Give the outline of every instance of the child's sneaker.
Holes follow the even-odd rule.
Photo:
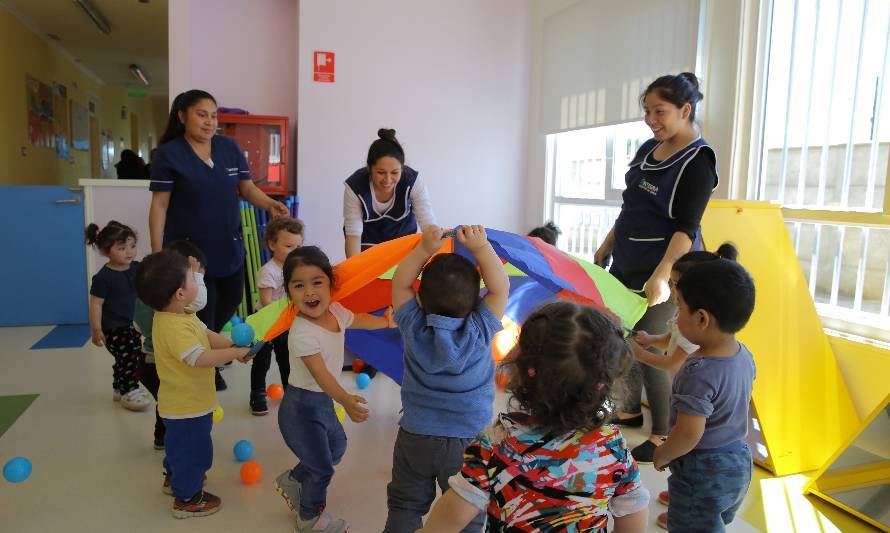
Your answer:
[[[290,476],[291,470],[286,470],[275,479],[274,486],[277,492],[283,497],[291,511],[298,512],[300,504],[302,487],[300,482],[294,479]]]
[[[155,438],[153,444],[153,448],[158,451],[165,450],[165,441],[163,438],[159,439]]]
[[[171,477],[168,472],[164,471],[163,476],[164,474],[164,481],[162,487],[162,492],[167,495],[173,496],[173,492],[172,488]],[[207,478],[206,473],[203,478],[202,487],[206,485]]]
[[[661,491],[658,496],[657,501],[662,504],[666,506],[669,505],[669,492],[667,491]]]
[[[121,394],[119,390],[117,389],[113,389],[113,402],[119,402],[121,399]]]
[[[151,403],[151,397],[147,392],[141,389],[137,388],[123,395],[121,399],[121,405],[125,408],[132,411],[144,411]]]
[[[667,523],[668,514],[669,513],[665,512],[660,514],[659,515],[656,520],[656,525],[661,528],[665,530],[668,530]]]
[[[262,416],[268,414],[268,407],[265,393],[261,391],[252,391],[250,397],[250,404],[251,414],[255,416]]]
[[[221,500],[216,496],[202,490],[192,498],[186,501],[176,498],[173,503],[172,512],[173,516],[180,519],[205,516],[219,512],[221,505]]]
[[[345,520],[335,518],[326,512],[322,512],[320,515],[312,519],[304,521],[298,515],[294,528],[295,533],[313,533],[317,532],[328,533],[346,533],[349,529],[349,525]]]

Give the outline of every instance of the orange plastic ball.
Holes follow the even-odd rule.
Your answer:
[[[281,384],[273,383],[268,386],[267,390],[267,394],[270,399],[277,401],[281,399],[284,394],[284,390]]]
[[[248,485],[256,483],[261,479],[262,473],[262,468],[258,463],[252,460],[249,460],[243,464],[240,470],[240,476],[243,483]]]
[[[352,364],[353,372],[357,374],[362,372],[366,365],[365,361],[359,358],[354,359],[354,360]]]

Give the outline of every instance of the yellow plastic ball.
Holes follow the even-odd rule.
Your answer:
[[[214,424],[218,423],[222,421],[224,417],[224,412],[221,406],[217,406],[212,415],[212,420]]]
[[[344,408],[338,404],[337,403],[334,407],[336,415],[341,424],[343,424],[345,420],[346,414]]]

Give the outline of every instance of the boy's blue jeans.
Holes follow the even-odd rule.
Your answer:
[[[163,419],[166,428],[164,468],[171,477],[171,484],[174,496],[181,500],[188,500],[202,490],[204,476],[207,470],[212,466],[213,452],[211,433],[212,425],[212,413],[200,417],[181,419]]]
[[[747,492],[752,477],[752,457],[747,445],[741,441],[715,450],[695,450],[669,463],[671,474],[668,480],[669,501],[667,525],[670,532],[724,532],[726,525],[732,521]]]
[[[326,505],[326,492],[334,473],[334,466],[339,464],[346,450],[347,439],[342,425],[337,418],[331,398],[324,393],[305,390],[288,385],[278,413],[279,428],[286,443],[300,461],[291,471],[291,477],[301,483],[302,487],[299,515],[304,521],[319,515]]]

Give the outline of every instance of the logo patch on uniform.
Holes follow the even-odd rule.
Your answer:
[[[653,195],[657,195],[658,191],[658,187],[644,179],[642,179],[638,186],[645,191]]]

